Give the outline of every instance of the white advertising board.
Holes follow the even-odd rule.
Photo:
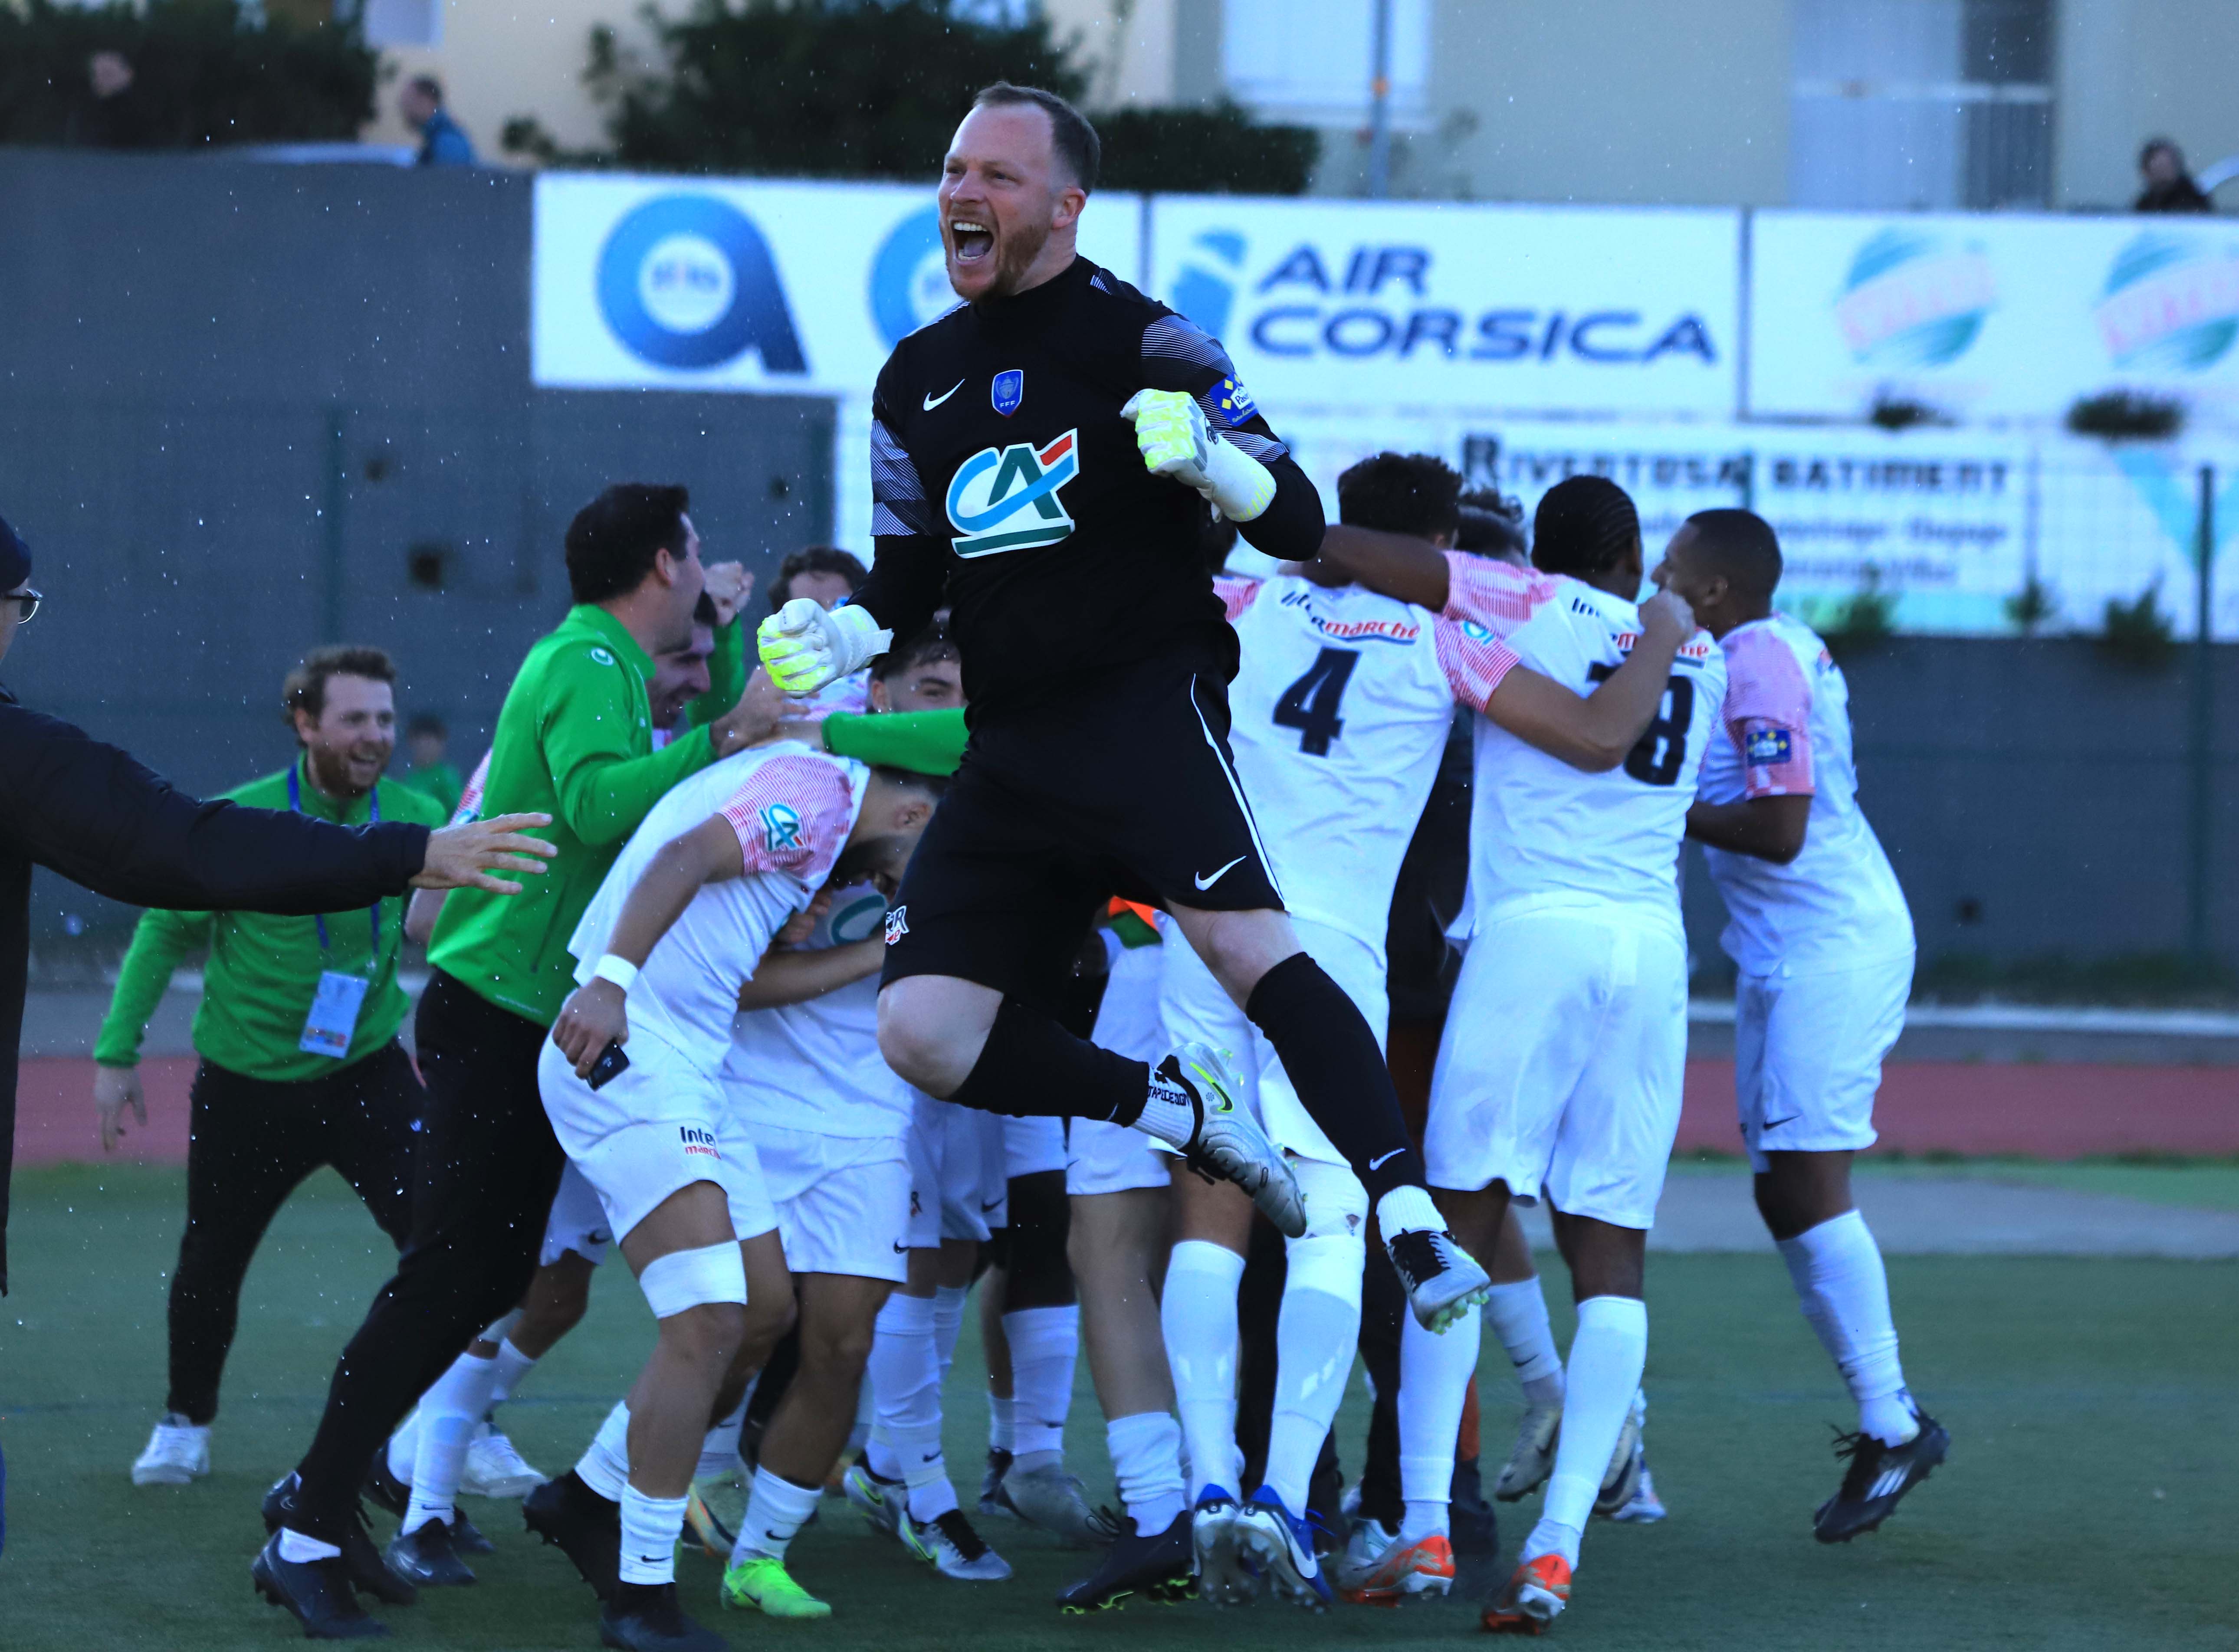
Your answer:
[[[1862,416],[1879,396],[1916,399],[1956,413],[2056,420],[2076,398],[2120,388],[2182,398],[2215,414],[2239,413],[2239,230],[2211,218],[1827,214],[1761,210],[1751,221],[1749,413],[1754,416]]]
[[[1441,411],[1549,411],[1731,418],[1737,389],[1740,214],[1728,209],[1578,209],[1157,196],[1151,206],[1152,291],[1224,342],[1243,381],[1263,406]]]

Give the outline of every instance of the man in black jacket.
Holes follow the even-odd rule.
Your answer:
[[[31,867],[41,864],[97,892],[139,906],[187,909],[228,909],[301,915],[369,905],[407,888],[469,886],[517,893],[498,871],[540,872],[551,846],[521,832],[549,823],[547,815],[513,815],[433,832],[423,826],[389,822],[348,829],[304,816],[193,799],[119,749],[95,740],[76,727],[27,708],[0,687],[0,1294],[6,1290],[7,1177],[12,1162],[17,1061],[28,964]],[[0,520],[0,659],[42,600],[30,586],[31,553],[17,534]]]

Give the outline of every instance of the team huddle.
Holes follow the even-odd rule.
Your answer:
[[[939,212],[957,308],[900,344],[879,380],[871,441],[876,557],[789,562],[747,677],[736,573],[704,568],[681,488],[610,488],[568,530],[573,611],[522,664],[460,813],[549,813],[558,855],[518,896],[459,890],[439,902],[416,1031],[426,1107],[399,1270],[344,1354],[310,1451],[268,1497],[256,1587],[320,1638],[382,1633],[361,1602],[468,1581],[486,1539],[459,1510],[462,1490],[513,1496],[595,1592],[608,1646],[717,1649],[678,1597],[680,1549],[720,1560],[722,1606],[794,1620],[835,1612],[788,1551],[830,1487],[945,1581],[997,1584],[1012,1574],[987,1536],[1020,1519],[1087,1552],[1068,1612],[1149,1598],[1391,1603],[1453,1587],[1457,1450],[1488,1320],[1522,1383],[1523,1421],[1494,1496],[1543,1502],[1483,1625],[1537,1634],[1568,1607],[1591,1517],[1659,1518],[1644,1450],[1645,1247],[1680,1118],[1690,967],[1676,875],[1684,839],[1706,845],[1737,970],[1737,1112],[1762,1214],[1860,1411],[1839,1487],[1812,1518],[1827,1543],[1878,1525],[1949,1446],[1906,1390],[1879,1253],[1848,1191],[1912,975],[1913,933],[1892,871],[1856,803],[1844,677],[1816,635],[1772,607],[1781,562],[1772,528],[1746,510],[1701,512],[1650,562],[1631,500],[1605,477],[1566,479],[1522,522],[1434,458],[1379,454],[1339,479],[1335,521],[1213,338],[1073,249],[1098,164],[1093,129],[1051,95],[1000,84],[981,93],[946,157]],[[1446,933],[1462,956],[1418,1138],[1385,1063],[1392,897],[1458,714],[1471,726],[1468,894]],[[547,1480],[515,1455],[489,1416],[572,1323],[609,1246],[627,1263],[658,1324],[643,1369],[568,1470]],[[1397,1500],[1356,1503],[1341,1541],[1310,1505],[1363,1329],[1365,1279],[1386,1270],[1406,1301],[1395,1380]],[[975,1281],[989,1365],[990,1461],[969,1515],[941,1455],[942,1390]],[[1261,1221],[1284,1241],[1272,1410],[1248,1447],[1239,1440],[1240,1283]],[[1063,1448],[1080,1350],[1101,1406],[1120,1508],[1093,1511]],[[1578,1330],[1562,1357],[1514,1206],[1545,1205],[1574,1285]],[[197,1472],[208,1419],[168,1418],[143,1461]],[[401,1516],[384,1553],[364,1527],[361,1491]]]

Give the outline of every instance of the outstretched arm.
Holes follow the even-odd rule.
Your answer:
[[[1411,536],[1343,524],[1331,524],[1324,533],[1317,559],[1302,565],[1299,572],[1319,583],[1356,583],[1368,589],[1423,607],[1436,614],[1446,609],[1450,593],[1450,571],[1447,555],[1428,542]]]
[[[1494,722],[1532,746],[1582,771],[1598,773],[1616,767],[1641,738],[1662,702],[1677,650],[1696,630],[1691,608],[1677,595],[1662,591],[1640,607],[1644,632],[1625,661],[1590,695],[1582,697],[1542,674],[1514,663],[1499,676],[1482,709]]]
[[[742,1012],[804,1003],[878,973],[882,966],[886,944],[882,934],[875,934],[861,941],[810,952],[774,948],[766,954],[751,979],[741,986],[737,1003]]]

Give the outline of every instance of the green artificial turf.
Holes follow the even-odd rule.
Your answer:
[[[1672,1517],[1659,1527],[1594,1527],[1558,1641],[1581,1649],[2220,1648],[2239,1644],[2239,1547],[2226,1516],[2239,1467],[2230,1405],[2239,1357],[2239,1267],[2223,1264],[1945,1257],[1892,1260],[1890,1270],[1914,1390],[1954,1432],[1952,1459],[1879,1536],[1830,1549],[1810,1540],[1809,1515],[1836,1482],[1826,1424],[1850,1421],[1838,1383],[1797,1314],[1785,1274],[1770,1257],[1658,1256],[1651,1262],[1650,1458]],[[183,1195],[177,1171],[116,1167],[46,1170],[19,1176],[12,1239],[15,1294],[0,1305],[0,1443],[8,1456],[8,1546],[0,1558],[0,1646],[9,1649],[282,1648],[298,1639],[292,1622],[252,1597],[246,1568],[261,1536],[256,1501],[308,1440],[334,1356],[385,1272],[386,1244],[338,1182],[323,1175],[282,1213],[251,1275],[209,1479],[188,1489],[135,1489],[126,1474],[163,1400],[164,1281],[174,1256]],[[833,1502],[794,1547],[797,1576],[838,1608],[828,1623],[783,1627],[714,1610],[714,1565],[694,1556],[680,1563],[685,1594],[741,1648],[776,1644],[868,1652],[1067,1647],[1365,1646],[1478,1642],[1469,1602],[1389,1612],[1344,1607],[1319,1619],[1266,1602],[1242,1613],[1139,1605],[1089,1620],[1060,1618],[1050,1599],[1083,1562],[1006,1522],[985,1525],[1019,1576],[1000,1586],[940,1581]],[[468,1512],[500,1542],[476,1585],[385,1612],[399,1649],[591,1649],[597,1642],[591,1598],[558,1555],[525,1538],[508,1505],[468,1499]],[[551,1472],[566,1466],[643,1356],[651,1326],[635,1290],[617,1270],[600,1278],[586,1324],[534,1374],[503,1419],[527,1456]],[[949,1461],[969,1503],[985,1437],[970,1324],[949,1390]],[[1096,1499],[1110,1495],[1100,1422],[1083,1364],[1070,1448]],[[1496,1345],[1483,1369],[1488,1470],[1505,1455],[1515,1390]],[[1357,1471],[1364,1404],[1357,1379],[1339,1437]],[[1502,1510],[1508,1554],[1537,1505]],[[1558,1264],[1550,1262],[1558,1336],[1569,1335]]]

